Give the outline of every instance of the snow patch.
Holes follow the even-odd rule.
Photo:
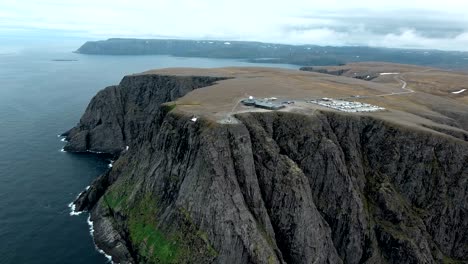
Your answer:
[[[197,120],[196,116],[195,118],[194,116],[191,120],[192,122],[196,122]]]
[[[396,75],[401,73],[393,72],[387,72],[385,73],[380,73],[380,75]]]
[[[456,91],[451,93],[454,94],[459,94],[467,90],[465,89],[461,89],[463,90]]]

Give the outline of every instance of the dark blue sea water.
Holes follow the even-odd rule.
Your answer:
[[[57,136],[76,124],[93,95],[99,90],[109,85],[117,84],[124,75],[155,68],[174,67],[213,67],[257,65],[296,68],[296,66],[282,65],[249,64],[243,61],[193,58],[179,58],[164,56],[94,56],[75,54],[70,51],[78,47],[43,46],[39,49],[29,48],[25,50],[16,50],[14,44],[9,43],[8,49],[2,49],[0,44],[0,264],[35,263],[106,263],[106,259],[95,250],[86,220],[87,215],[69,216],[70,210],[67,206],[92,180],[107,169],[108,161],[103,158],[90,154],[75,154],[60,152],[63,144]],[[78,61],[53,61],[57,59],[72,59]]]

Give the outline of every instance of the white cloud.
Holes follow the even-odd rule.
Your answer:
[[[409,29],[405,30],[399,34],[389,34],[381,38],[376,41],[371,41],[368,45],[375,46],[380,46],[398,48],[402,47],[405,48],[413,48],[420,49],[435,47],[446,50],[467,50],[468,46],[468,33],[463,33],[459,35],[452,39],[438,38],[429,38],[422,36],[413,30]]]
[[[252,0],[225,1],[219,0],[131,0],[45,0],[41,1],[25,0],[0,0],[0,33],[17,31],[18,35],[37,30],[51,30],[60,31],[64,36],[73,35],[80,35],[86,38],[129,37],[163,37],[229,39],[234,40],[253,40],[290,43],[301,43],[325,45],[366,45],[392,47],[409,47],[468,50],[468,2],[455,0],[435,1],[424,0],[358,1],[329,0],[325,1],[303,0],[278,1]]]

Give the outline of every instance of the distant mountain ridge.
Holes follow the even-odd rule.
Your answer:
[[[153,39],[133,39],[113,38],[108,40],[96,41],[88,41],[75,52],[84,54],[105,55],[167,55],[185,57],[196,57],[242,59],[252,62],[293,64],[303,66],[323,65],[321,66],[338,65],[352,62],[375,61],[390,62],[394,63],[411,64],[449,69],[468,69],[468,52],[428,50],[420,50],[377,48],[358,46],[339,47],[310,45],[295,45],[242,41],[206,40]]]

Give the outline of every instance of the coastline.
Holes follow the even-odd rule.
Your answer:
[[[89,185],[75,197],[73,201],[68,204],[67,207],[71,209],[69,215],[72,216],[79,216],[83,214],[84,213],[88,213],[88,215],[87,220],[86,220],[89,227],[89,232],[91,236],[94,246],[95,250],[99,253],[103,255],[108,261],[108,263],[112,263],[112,264],[116,263],[112,260],[112,256],[108,255],[105,251],[97,246],[94,235],[95,231],[93,221],[91,221],[91,213],[86,210],[77,211],[76,208],[75,202],[85,193],[89,190],[91,186]],[[65,136],[61,135],[56,136],[61,139],[59,140],[62,142],[68,142],[68,141]],[[98,154],[105,154],[107,153],[101,152],[97,152],[88,150],[87,153]],[[111,159],[108,165],[108,168],[112,168],[112,165],[114,161],[115,160]],[[63,147],[62,146],[61,152],[66,152]]]
[[[434,246],[451,237],[436,237],[434,232],[464,232],[462,218],[452,220],[462,224],[458,227],[433,225],[431,231],[416,223],[432,220],[412,213],[419,207],[409,198],[421,195],[416,191],[409,191],[408,186],[417,186],[426,193],[437,187],[437,182],[427,186],[421,179],[429,177],[455,181],[450,185],[458,185],[464,178],[456,178],[453,168],[463,166],[463,139],[429,130],[421,123],[420,127],[397,122],[385,116],[353,115],[330,111],[296,112],[247,112],[236,114],[239,124],[234,125],[218,124],[200,113],[198,122],[192,122],[194,107],[180,104],[173,107],[160,101],[174,101],[174,92],[180,95],[202,87],[208,77],[171,77],[165,72],[155,76],[149,75],[125,77],[120,85],[107,88],[94,97],[80,122],[67,136],[70,151],[86,152],[90,149],[106,152],[125,149],[125,155],[118,156],[115,167],[98,177],[88,190],[78,196],[70,208],[89,211],[88,223],[96,250],[122,263],[131,263],[135,260],[157,263],[163,256],[176,257],[177,262],[204,263],[215,260],[219,263],[245,263],[254,258],[256,263],[283,263],[285,259],[297,263],[308,261],[339,263],[343,258],[348,263],[358,263],[365,257],[373,258],[378,262],[399,263],[391,255],[394,249],[386,245],[389,238],[396,242],[404,257],[421,259],[432,258],[435,262],[445,257],[456,258],[464,251],[447,254],[449,250],[459,250],[455,246],[434,250]],[[454,214],[460,209],[458,199],[436,198],[429,196],[423,201],[427,203],[444,199],[450,201],[450,213]],[[166,245],[175,245],[167,255],[147,255],[155,248]],[[322,202],[328,200],[336,204],[350,202],[344,205],[349,214],[341,215],[342,208]],[[333,231],[346,238],[342,244],[333,240]],[[440,166],[447,163],[446,152],[455,153],[456,159],[450,156],[450,168]],[[424,247],[408,247],[415,239],[424,242]],[[142,107],[130,115],[120,109],[134,109],[135,105]],[[401,212],[397,223],[387,224],[397,212]],[[231,88],[228,80],[218,85],[216,89]],[[324,183],[327,189],[309,185],[311,181]],[[400,237],[396,229],[415,235],[411,237]],[[245,203],[234,203],[230,197],[241,197]],[[157,215],[158,206],[166,205],[164,214]],[[275,231],[274,226],[290,226],[294,227]],[[314,223],[313,228],[304,228],[303,222]],[[387,158],[399,155],[403,163]],[[231,208],[237,208],[240,214],[229,214]],[[372,242],[372,255],[368,255],[369,241]],[[224,242],[240,239],[234,246]],[[282,202],[285,196],[290,199],[286,207]],[[284,215],[295,215],[291,223]],[[254,206],[261,211],[252,213],[250,206]],[[426,208],[431,214],[440,208]],[[441,216],[437,221],[447,221],[447,216]],[[234,259],[230,252],[241,252]],[[391,257],[383,257],[377,252],[384,252]],[[121,115],[126,117],[123,123],[117,118]],[[303,152],[300,146],[312,146]],[[367,208],[369,201],[377,206]],[[210,87],[196,92],[209,92]],[[171,164],[154,168],[155,164]],[[304,242],[314,246],[303,248]],[[341,226],[346,226],[350,231],[343,231]],[[154,97],[139,96],[147,93]],[[354,182],[358,175],[361,183]],[[267,215],[275,211],[273,218]],[[284,246],[284,238],[290,239]],[[322,76],[311,75],[320,80]],[[271,91],[272,85],[265,81]],[[233,225],[225,227],[226,221]],[[246,233],[236,231],[249,229]],[[402,183],[401,178],[410,179]],[[212,108],[214,103],[205,104]],[[424,153],[422,157],[413,154]],[[139,127],[135,123],[146,124]],[[158,197],[163,192],[166,196]]]
[[[84,193],[88,190],[89,190],[90,186],[87,186],[83,191],[79,193],[76,197],[68,206],[70,208],[70,212],[69,215],[72,216],[78,216],[84,213],[88,213],[87,222],[87,223],[89,227],[89,232],[93,241],[94,246],[96,251],[103,255],[108,259],[108,263],[110,263],[114,264],[116,262],[113,262],[112,257],[104,252],[104,250],[100,249],[97,245],[95,241],[94,233],[95,231],[93,221],[91,221],[91,213],[86,211],[87,210],[80,211],[76,211],[75,201]]]
[[[113,264],[116,262],[113,262],[112,257],[104,252],[104,250],[100,249],[97,245],[94,240],[94,228],[93,221],[91,221],[91,214],[89,213],[87,220],[87,222],[89,226],[89,231],[93,241],[93,243],[95,247],[96,251],[105,256],[108,260],[108,262]]]

